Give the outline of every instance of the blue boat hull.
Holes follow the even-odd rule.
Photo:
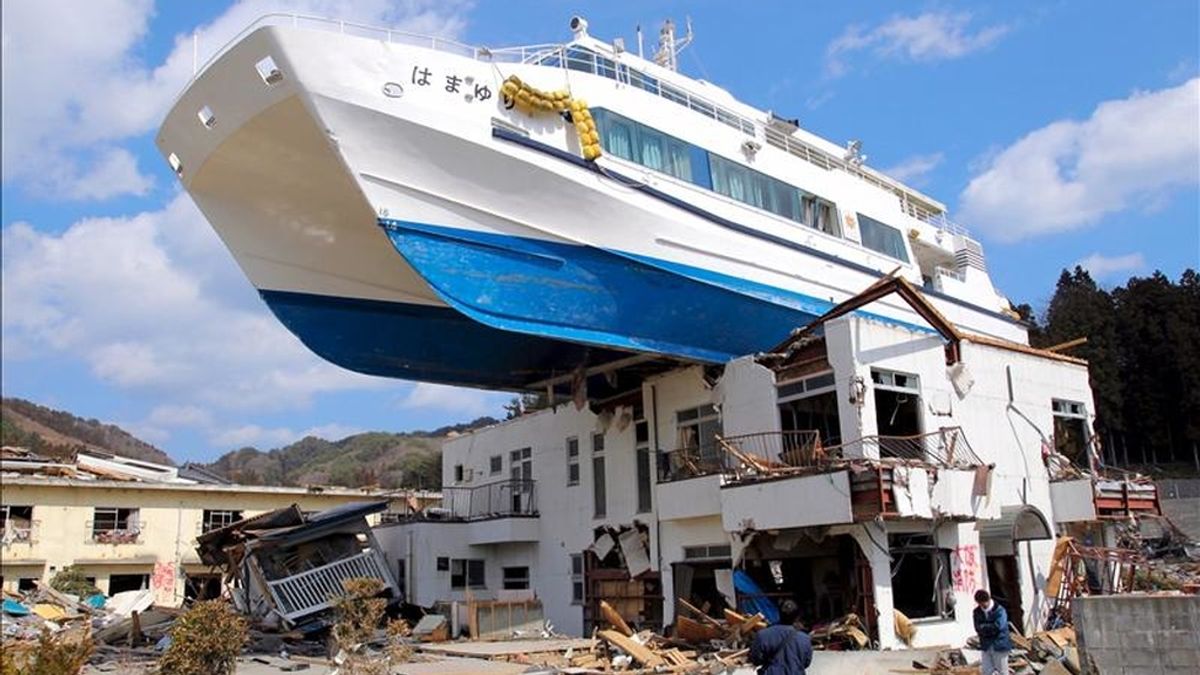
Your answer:
[[[601,248],[392,220],[380,220],[397,250],[449,306],[478,322],[497,329],[636,352],[649,352],[682,359],[718,363],[768,348],[831,307],[832,303],[704,270]]]
[[[709,271],[611,250],[423,224],[380,219],[396,249],[448,306],[444,307],[343,298],[281,291],[261,291],[262,296],[280,321],[318,355],[344,368],[379,376],[498,389],[521,389],[547,379],[636,354],[715,364],[769,348],[831,307],[832,303]]]
[[[259,291],[275,316],[313,352],[340,367],[371,375],[466,386],[516,390],[553,375],[569,374],[581,364],[593,365],[625,357],[627,353],[494,329],[479,323],[450,308],[277,291]]]

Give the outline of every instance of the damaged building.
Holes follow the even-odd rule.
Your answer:
[[[421,605],[460,604],[534,598],[557,631],[582,635],[601,624],[600,601],[616,609],[631,626],[656,629],[673,622],[687,604],[718,618],[727,607],[772,617],[782,599],[795,600],[809,629],[855,616],[861,629],[858,648],[960,644],[972,633],[973,592],[986,587],[1009,608],[1011,621],[1028,632],[1045,624],[1052,599],[1044,592],[1058,535],[1069,534],[1111,546],[1112,522],[1159,509],[1153,484],[1105,473],[1091,431],[1094,409],[1086,362],[1063,353],[962,332],[943,318],[907,282],[889,277],[794,334],[772,350],[713,367],[641,358],[547,382],[551,394],[561,392],[560,404],[452,439],[443,446],[444,505],[375,529],[408,600]],[[860,311],[871,302],[908,302],[927,324],[902,324]]]
[[[368,577],[382,582],[385,596],[400,601],[400,590],[381,552],[366,517],[388,510],[388,501],[346,503],[328,510],[307,514],[295,505],[241,520],[203,534],[197,538],[197,551],[204,564],[221,569],[232,600],[239,612],[261,623],[287,627],[323,627],[325,613],[344,592],[342,581]]]

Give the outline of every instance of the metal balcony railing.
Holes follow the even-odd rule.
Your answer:
[[[448,518],[462,520],[476,520],[516,516],[521,517],[538,515],[535,480],[516,479],[496,482],[477,486],[452,486],[442,488],[442,505],[440,509],[427,511],[427,513],[439,513]]]
[[[947,427],[928,433],[909,436],[868,436],[824,449],[829,455],[846,459],[865,458],[893,459],[925,463],[944,468],[972,468],[985,464],[974,452],[960,427]]]
[[[375,578],[387,584],[386,565],[379,553],[370,550],[294,575],[280,579],[266,581],[269,592],[286,619],[290,621],[329,608],[338,597],[344,594],[343,581],[354,578]]]

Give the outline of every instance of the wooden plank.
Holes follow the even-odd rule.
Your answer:
[[[700,623],[685,616],[680,615],[676,617],[675,628],[675,634],[680,638],[690,643],[702,642],[722,637],[724,631],[719,627]]]
[[[659,655],[644,646],[614,630],[602,630],[597,633],[600,638],[624,651],[640,663],[648,667],[655,667],[666,665],[665,660]]]
[[[618,612],[606,601],[602,599],[599,604],[600,610],[604,620],[608,622],[615,629],[626,636],[633,636],[633,631]]]

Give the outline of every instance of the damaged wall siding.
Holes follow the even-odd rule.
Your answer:
[[[774,372],[757,363],[753,356],[746,356],[727,363],[723,374],[714,389],[714,399],[719,404],[725,436],[731,436],[780,431],[780,419],[776,404]]]
[[[488,588],[485,596],[479,589],[472,592],[477,597],[490,597],[501,584],[499,561],[519,550],[534,552],[524,554],[530,568],[531,585],[542,600],[547,619],[562,632],[579,635],[584,627],[580,606],[571,604],[570,554],[578,554],[593,543],[592,529],[600,524],[625,525],[637,520],[652,524],[656,518],[653,513],[637,514],[635,425],[629,422],[623,430],[614,416],[605,429],[603,420],[587,409],[580,411],[568,403],[448,441],[443,448],[443,483],[452,486],[454,465],[461,462],[473,470],[471,485],[481,485],[509,479],[510,451],[531,446],[533,478],[537,492],[539,544],[535,546],[508,543],[482,547],[466,545],[465,533],[460,543],[471,556],[488,559]],[[592,433],[604,432],[605,483],[607,488],[606,517],[594,519]],[[566,438],[579,438],[579,484],[567,486]],[[498,475],[490,475],[489,457],[501,454],[504,466]],[[428,591],[419,584],[416,590],[419,598],[446,599],[447,594]],[[700,381],[699,371],[677,377],[695,387]],[[652,526],[650,553],[652,563],[657,563],[655,532]],[[434,578],[438,589],[449,584],[447,576]],[[691,388],[683,384],[668,382],[666,387]],[[432,553],[417,551],[432,563]],[[669,415],[660,407],[660,419]]]

